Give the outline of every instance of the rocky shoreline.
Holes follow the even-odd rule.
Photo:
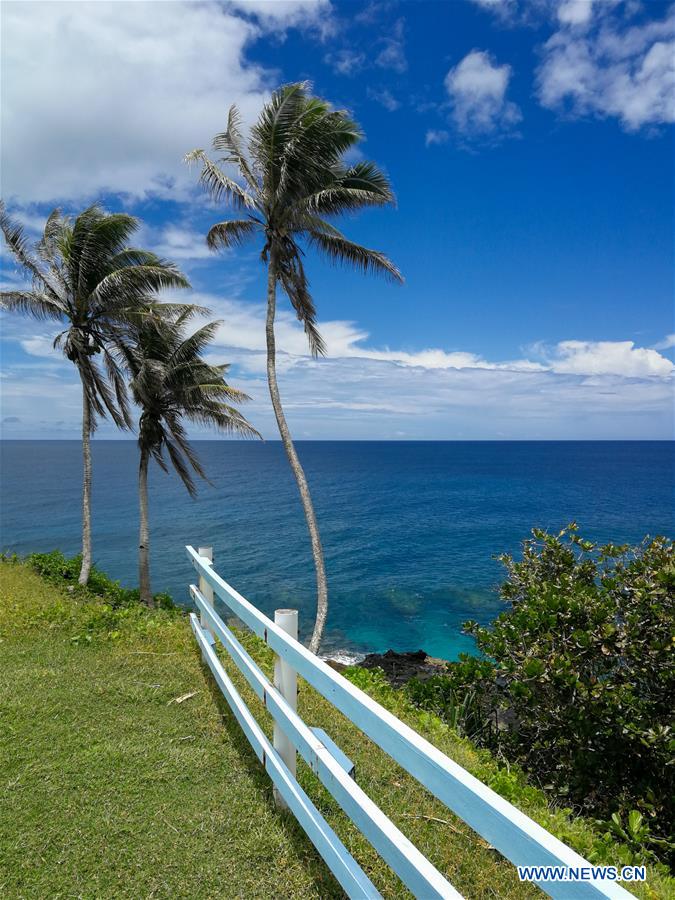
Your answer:
[[[380,668],[392,686],[401,687],[413,678],[425,680],[435,675],[442,674],[446,669],[447,661],[430,656],[422,649],[416,651],[400,652],[389,650],[383,653],[370,653],[355,665],[368,669]],[[337,671],[341,671],[348,667],[346,664],[327,658],[326,662]]]

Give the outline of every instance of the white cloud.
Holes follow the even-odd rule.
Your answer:
[[[449,138],[449,134],[446,130],[430,129],[426,131],[425,140],[425,145],[426,147],[443,144],[447,142]]]
[[[336,73],[347,76],[352,76],[361,70],[366,65],[366,57],[364,53],[348,49],[342,49],[335,52],[326,54],[324,61],[333,68]]]
[[[351,77],[365,69],[379,68],[394,71],[401,74],[407,70],[408,64],[405,52],[405,20],[401,18],[390,21],[388,5],[374,3],[360,13],[354,16],[352,20],[368,27],[369,33],[367,44],[354,43],[336,50],[332,50],[324,56],[324,61],[338,74]]]
[[[577,25],[582,25],[587,23],[591,19],[593,12],[593,4],[594,0],[563,0],[558,7],[557,14],[559,21],[564,24]]]
[[[46,216],[25,208],[19,208],[15,209],[10,209],[9,213],[12,220],[19,223],[28,232],[33,236],[37,237],[43,233],[46,220]]]
[[[602,4],[606,7],[622,2],[622,0],[470,0],[476,5],[510,25],[518,24],[539,27],[542,23],[554,20],[562,23],[581,26],[592,17],[594,5]]]
[[[303,362],[284,373],[280,385],[293,427],[309,428],[314,435],[339,437],[349,428],[349,436],[392,437],[403,425],[411,438],[493,437],[500,435],[510,438],[635,437],[668,436],[672,427],[671,388],[664,380],[627,380],[609,376],[593,379],[544,371],[525,372],[493,369],[428,369],[403,367],[395,363],[363,359]],[[256,385],[256,416],[265,422],[261,401],[266,392],[262,381]]]
[[[55,335],[35,335],[20,340],[20,345],[24,352],[32,356],[43,357],[62,360],[63,356],[62,352],[54,348],[53,343]]]
[[[675,333],[666,335],[662,341],[658,342],[654,345],[652,349],[657,350],[666,350],[671,349],[675,347]]]
[[[536,345],[531,349],[532,359],[527,357],[513,360],[490,360],[475,352],[430,347],[417,350],[373,347],[369,333],[352,321],[332,320],[319,323],[326,343],[328,356],[333,359],[366,359],[376,362],[388,362],[402,367],[432,370],[467,369],[520,372],[550,372],[555,374],[610,375],[624,378],[667,377],[675,373],[675,364],[652,348],[636,347],[633,341],[586,341],[564,340],[552,346]],[[265,308],[263,304],[255,304],[196,293],[191,301],[211,308],[213,318],[222,319],[214,344],[224,350],[244,351],[236,358],[250,371],[264,371],[265,338],[264,333]],[[301,326],[291,311],[281,308],[276,319],[277,347],[286,357],[282,365],[288,369],[305,362],[307,355],[307,341]]]
[[[280,387],[291,428],[296,435],[318,438],[345,438],[398,439],[403,428],[408,439],[479,439],[668,438],[672,436],[672,386],[667,380],[561,374],[550,371],[520,371],[482,368],[444,369],[403,366],[392,361],[357,358],[314,360],[303,357],[280,369]],[[4,370],[1,416],[23,420],[12,424],[12,436],[79,436],[80,387],[66,362],[57,373],[39,364]],[[246,391],[253,399],[246,407],[246,415],[269,439],[277,436],[263,372],[234,366],[230,378],[232,384]],[[118,436],[108,423],[100,423],[99,437]],[[232,354],[218,350],[213,357],[219,361],[234,359]],[[208,436],[212,433],[190,429],[194,437]]]
[[[381,105],[390,112],[393,112],[399,109],[401,105],[400,101],[387,89],[380,89],[368,88],[367,92],[369,97]]]
[[[305,335],[290,310],[281,308],[277,319],[278,363],[282,395],[292,428],[305,436],[335,438],[398,438],[403,426],[409,438],[667,438],[672,432],[672,363],[653,349],[636,347],[632,341],[563,341],[551,347],[535,346],[525,359],[491,360],[475,352],[434,348],[411,350],[373,347],[368,333],[353,322],[334,320],[321,323],[330,356],[316,361],[308,356]],[[80,403],[79,388],[71,365],[51,352],[51,335],[35,332],[34,325],[14,316],[9,329],[3,327],[3,340],[19,343],[31,354],[24,361],[4,366],[2,416],[23,420],[12,424],[12,436],[34,436],[42,428],[55,435],[76,436],[79,428]],[[264,305],[194,293],[189,300],[211,307],[214,317],[223,319],[209,358],[233,363],[230,382],[250,394],[254,401],[245,408],[250,419],[268,438],[277,436],[265,381]],[[102,422],[100,436],[115,436],[111,426]]]
[[[227,0],[225,7],[255,18],[268,29],[287,29],[291,27],[309,28],[318,29],[325,37],[334,30],[334,24],[331,17],[332,11],[330,0]]]
[[[398,19],[394,24],[390,36],[383,39],[383,46],[375,59],[375,65],[381,68],[390,69],[400,74],[407,70],[408,65],[405,53],[404,40],[404,19]]]
[[[177,262],[189,260],[212,259],[215,255],[207,246],[204,232],[177,225],[170,224],[161,229],[155,240],[151,239],[150,246],[154,252],[161,256]],[[138,240],[136,243],[146,245],[146,240]],[[144,229],[145,234],[150,229]]]
[[[511,22],[516,16],[519,12],[526,19],[528,14],[519,9],[519,0],[471,0],[474,4],[503,22]],[[525,0],[528,4],[534,6],[543,1],[541,0]],[[549,2],[549,0],[544,0],[544,2]]]
[[[498,12],[512,5],[513,0],[471,0],[477,5],[488,10]]]
[[[612,116],[618,118],[627,131],[635,131],[646,126],[675,122],[675,6],[670,9],[662,20],[653,20],[634,25],[626,24],[625,18],[614,14],[615,2],[584,4],[576,0],[566,0],[557,10],[562,27],[545,44],[538,74],[538,92],[541,103],[548,108],[565,110],[574,115]],[[632,7],[621,8],[629,18]]]
[[[664,341],[651,348],[639,347],[632,341],[600,341],[564,340],[552,345],[541,343],[531,345],[525,357],[504,360],[490,359],[473,351],[432,347],[414,350],[410,349],[373,346],[370,334],[355,322],[344,320],[326,320],[319,325],[327,347],[327,356],[334,360],[357,359],[391,363],[403,368],[431,370],[480,370],[524,373],[541,372],[564,375],[570,374],[587,376],[608,375],[624,378],[668,378],[675,374],[675,363],[657,351],[675,346],[675,335],[668,335]],[[238,362],[249,372],[265,372],[265,305],[197,291],[191,291],[165,297],[206,306],[210,311],[209,318],[221,321],[214,340],[212,353]],[[309,364],[307,338],[292,309],[281,306],[277,311],[276,322],[277,347],[281,357],[280,366],[288,370],[298,365]],[[2,340],[19,343],[29,355],[61,359],[61,354],[51,349],[55,332],[36,332],[34,325],[19,316],[4,314],[2,318]]]
[[[398,41],[389,40],[376,58],[375,63],[379,68],[391,69],[399,73],[404,73],[407,69],[407,61],[402,43]]]
[[[557,344],[549,360],[550,369],[555,372],[589,375],[617,375],[625,377],[667,377],[675,371],[675,365],[669,360],[661,355],[654,349],[636,347],[633,341],[587,341],[567,340]]]
[[[445,79],[445,86],[452,104],[454,122],[460,131],[469,134],[489,134],[500,128],[509,129],[521,119],[520,109],[505,98],[512,71],[508,64],[498,65],[487,51],[473,50],[448,72]]]
[[[216,2],[100,2],[9,2],[3,4],[3,61],[2,146],[3,192],[6,198],[17,197],[20,203],[82,199],[105,191],[180,196],[191,190],[196,178],[182,162],[183,154],[195,146],[208,146],[212,135],[222,129],[229,104],[237,101],[246,119],[253,119],[270,86],[270,72],[246,60],[245,51],[272,17],[277,25],[313,21],[328,5],[322,0],[246,5],[258,18],[248,21]]]

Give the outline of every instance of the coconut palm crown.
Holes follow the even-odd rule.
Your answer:
[[[249,141],[244,141],[237,106],[230,107],[226,131],[213,137],[212,148],[223,154],[213,162],[201,148],[186,155],[186,161],[202,163],[200,180],[216,201],[226,201],[246,217],[219,222],[208,231],[207,242],[211,250],[235,247],[260,234],[263,238],[262,260],[273,261],[275,280],[283,288],[305,329],[313,355],[324,354],[325,346],[316,324],[316,312],[303,264],[303,244],[310,246],[333,263],[341,263],[401,281],[401,274],[383,253],[355,244],[324,218],[395,202],[388,179],[373,162],[363,161],[348,166],[343,156],[363,138],[361,130],[345,111],[334,110],[325,100],[310,96],[308,82],[286,85],[275,92],[251,130]],[[230,177],[223,167],[235,166],[241,180]]]
[[[207,242],[212,249],[231,248],[257,236],[262,242],[262,258],[268,267],[266,336],[268,385],[282,441],[297,482],[311,538],[317,581],[317,615],[309,648],[317,653],[323,632],[327,610],[327,586],[321,541],[307,481],[294,447],[282,407],[276,377],[274,323],[277,285],[286,293],[305,331],[313,355],[324,354],[325,346],[317,325],[315,308],[303,262],[306,248],[314,249],[333,263],[340,263],[402,281],[399,271],[384,254],[351,241],[327,219],[364,208],[392,203],[394,198],[388,179],[374,163],[362,161],[349,165],[344,155],[363,138],[359,127],[345,111],[335,110],[324,100],[312,96],[307,82],[281,86],[263,108],[246,141],[242,134],[241,121],[236,105],[230,109],[226,130],[213,139],[214,161],[201,149],[188,153],[186,161],[201,163],[200,180],[216,201],[224,201],[239,212],[239,217],[217,223],[208,231]]]
[[[174,315],[152,316],[139,316],[132,339],[123,346],[124,360],[130,376],[130,388],[134,401],[141,411],[138,427],[140,522],[139,557],[139,581],[141,600],[149,606],[153,603],[150,581],[148,498],[148,465],[151,458],[166,472],[170,462],[192,497],[196,494],[193,473],[206,480],[206,475],[196,454],[188,440],[184,422],[250,437],[259,435],[233,404],[248,401],[247,395],[229,386],[224,379],[228,365],[210,365],[201,356],[213,338],[219,322],[208,323],[190,335],[186,335],[186,324],[196,311],[195,307],[185,307]]]
[[[31,280],[31,287],[19,287],[0,293],[0,306],[42,320],[61,322],[65,327],[53,342],[76,367],[81,381],[83,400],[82,429],[84,474],[83,485],[83,541],[80,583],[87,583],[91,564],[91,464],[90,439],[98,417],[109,415],[118,427],[127,428],[131,423],[123,374],[117,356],[117,349],[132,316],[139,307],[147,306],[148,298],[162,289],[189,286],[187,281],[174,265],[147,251],[128,247],[128,241],[139,225],[137,219],[125,214],[107,214],[97,205],[91,206],[73,219],[55,209],[47,219],[41,239],[31,247],[20,225],[13,223],[0,203],[0,224],[8,249]]]

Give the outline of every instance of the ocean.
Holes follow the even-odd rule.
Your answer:
[[[669,442],[298,442],[298,451],[310,482],[324,543],[329,584],[329,610],[326,650],[350,658],[369,651],[421,649],[449,660],[474,646],[461,631],[461,623],[470,618],[487,624],[502,608],[497,589],[504,569],[494,556],[503,552],[517,553],[533,525],[555,531],[575,519],[583,536],[601,542],[639,542],[645,535],[674,534],[673,490],[675,485],[673,444]],[[191,500],[178,480],[153,466],[150,482],[153,590],[169,592],[178,603],[189,605],[188,584],[195,579],[183,545],[213,545],[216,571],[267,614],[279,607],[298,608],[302,635],[308,636],[314,609],[314,574],[306,528],[296,487],[279,442],[200,441],[194,443],[212,483],[201,485],[197,500]],[[80,551],[81,446],[75,441],[5,441],[0,443],[1,507],[0,549],[21,554],[58,548],[70,556]],[[93,542],[95,564],[127,586],[137,585],[137,448],[134,441],[93,441]]]

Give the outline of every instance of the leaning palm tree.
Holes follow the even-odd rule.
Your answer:
[[[190,286],[175,266],[147,251],[128,247],[128,241],[140,223],[127,214],[107,214],[97,205],[90,206],[73,220],[55,209],[47,219],[42,238],[31,248],[21,226],[12,222],[0,203],[0,226],[9,250],[32,281],[31,287],[4,291],[0,295],[0,306],[40,319],[60,322],[66,326],[53,342],[77,368],[82,388],[82,443],[83,461],[82,558],[79,584],[87,584],[92,561],[91,530],[91,494],[92,470],[90,441],[99,417],[109,415],[118,427],[127,428],[131,423],[123,374],[116,355],[116,348],[135,310],[148,302],[148,297],[162,289]]]
[[[201,464],[187,437],[184,422],[215,427],[222,431],[249,436],[260,436],[232,404],[249,400],[246,395],[230,387],[223,378],[228,367],[224,365],[210,365],[201,356],[212,339],[219,323],[209,323],[190,335],[186,335],[185,325],[195,310],[194,306],[185,308],[174,315],[140,316],[130,342],[125,342],[122,353],[131,378],[130,387],[134,401],[141,411],[138,427],[140,528],[139,535],[139,584],[141,602],[153,606],[149,557],[150,538],[148,506],[148,472],[150,460],[154,459],[164,471],[169,471],[165,453],[192,497],[197,494],[192,473],[207,479]]]
[[[262,260],[267,266],[267,308],[266,325],[267,373],[270,395],[280,435],[299,489],[311,541],[317,581],[317,613],[309,648],[316,653],[321,643],[328,608],[327,585],[322,545],[307,480],[295,449],[281,403],[276,373],[275,317],[277,285],[284,290],[304,328],[312,355],[325,354],[325,346],[317,326],[315,309],[303,264],[304,246],[315,249],[331,260],[401,281],[397,268],[381,253],[352,242],[324,218],[394,201],[388,178],[371,162],[345,163],[345,155],[362,137],[360,129],[345,111],[334,110],[326,101],[311,96],[308,83],[299,83],[281,87],[264,106],[247,142],[243,139],[237,106],[231,107],[226,130],[213,139],[213,150],[222,155],[213,162],[202,149],[188,153],[185,160],[202,165],[200,180],[216,201],[225,200],[246,217],[219,222],[208,231],[207,242],[212,249],[231,248],[257,235],[262,239]],[[237,177],[231,177],[225,169],[235,167]]]

